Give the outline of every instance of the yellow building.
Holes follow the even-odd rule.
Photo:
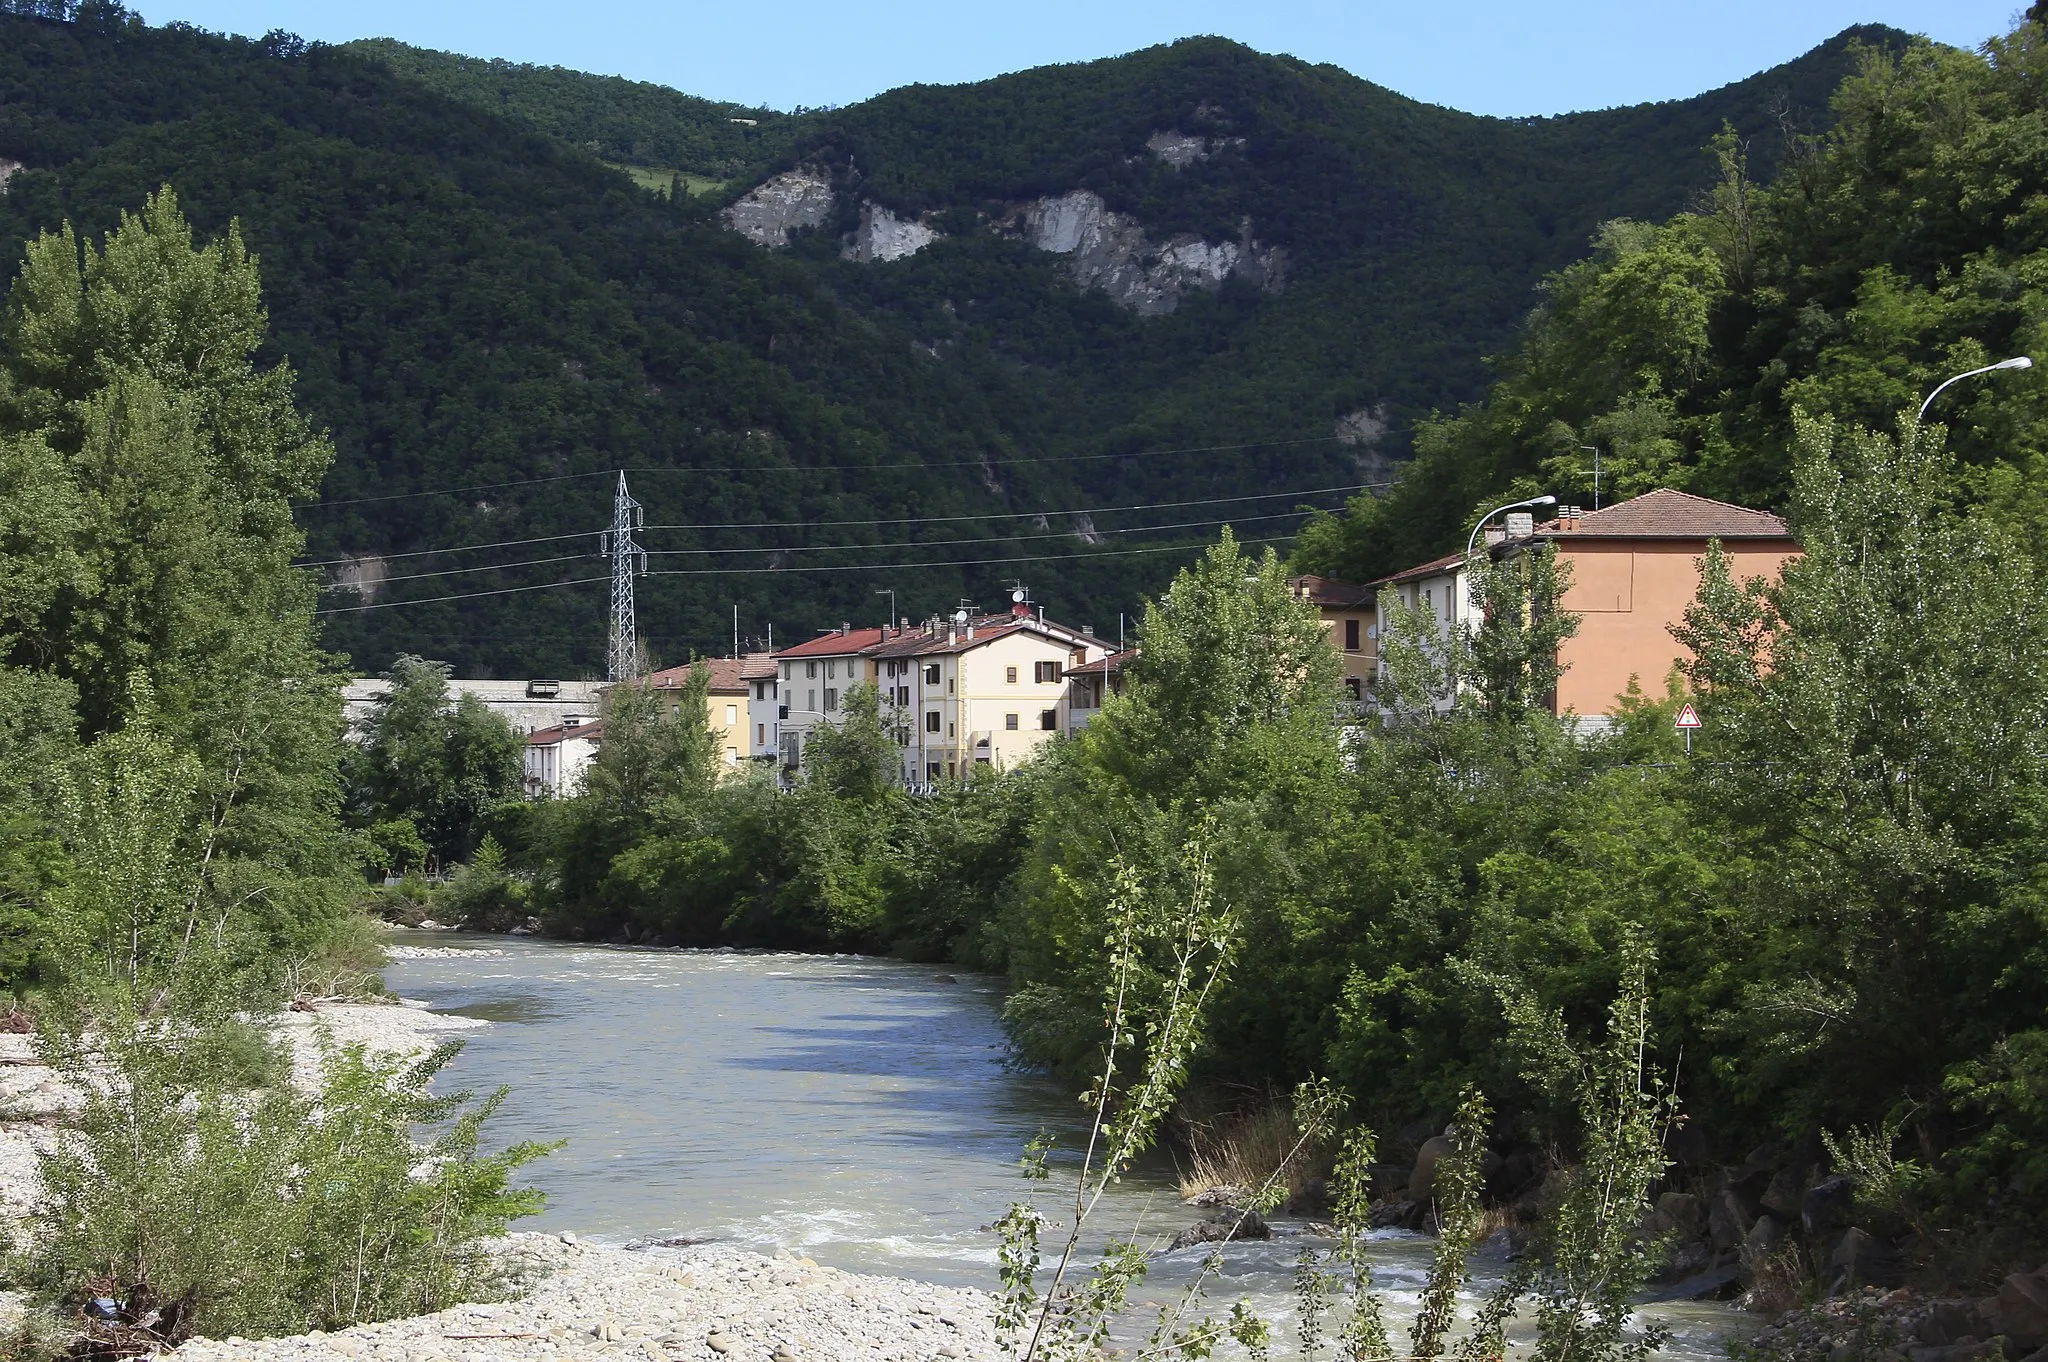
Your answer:
[[[703,660],[711,674],[706,722],[716,737],[718,760],[728,768],[737,767],[750,750],[748,686],[742,675],[742,660],[721,658]],[[650,673],[645,683],[656,692],[670,692],[672,705],[680,700],[679,692],[687,683],[694,663]]]

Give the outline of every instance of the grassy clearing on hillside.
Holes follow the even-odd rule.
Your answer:
[[[722,188],[726,181],[681,172],[671,167],[648,167],[607,161],[604,163],[626,174],[640,187],[667,198],[677,175],[681,175],[685,193],[692,197]]]

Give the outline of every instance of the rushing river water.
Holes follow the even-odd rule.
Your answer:
[[[394,991],[443,1010],[500,1023],[475,1032],[439,1086],[512,1090],[488,1134],[492,1142],[566,1139],[567,1145],[525,1172],[550,1198],[537,1224],[614,1242],[650,1237],[718,1237],[763,1250],[794,1249],[835,1267],[993,1288],[997,1240],[985,1227],[1031,1188],[1017,1172],[1023,1144],[1045,1128],[1074,1148],[1081,1110],[1068,1086],[1009,1070],[996,1018],[1000,1000],[996,980],[866,957],[592,947],[515,938],[407,933],[407,943],[475,949],[475,954],[394,960],[385,975]],[[1217,1302],[1247,1294],[1285,1330],[1299,1225],[1282,1219],[1274,1242],[1232,1245]],[[1190,1222],[1163,1165],[1140,1169],[1107,1197],[1086,1243],[1139,1227],[1165,1236]],[[1715,1358],[1748,1321],[1724,1306],[1676,1305],[1645,1311],[1679,1331],[1668,1357]],[[1428,1257],[1428,1240],[1392,1234],[1377,1243],[1377,1273],[1398,1323],[1412,1307]],[[1203,1255],[1192,1250],[1159,1258],[1146,1289],[1155,1296],[1188,1279]]]

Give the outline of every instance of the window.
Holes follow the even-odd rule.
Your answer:
[[[950,739],[956,737],[956,727],[953,723],[948,723],[947,728],[947,737]]]
[[[946,771],[948,779],[956,777],[956,763],[949,760],[946,764]]]
[[[817,692],[815,688],[807,690],[807,702],[806,709],[811,712],[817,712]]]
[[[1010,666],[1005,668],[1006,672],[1005,679],[1007,684],[1016,684],[1018,677],[1018,668],[1014,666]]]
[[[1360,650],[1360,621],[1355,617],[1345,619],[1345,650],[1354,652]]]
[[[1045,731],[1057,731],[1058,714],[1056,709],[1047,709],[1040,712],[1040,728]]]
[[[956,685],[954,679],[948,679],[947,684],[947,693],[951,694],[955,693]]]
[[[729,747],[725,749],[725,761],[728,766],[737,766],[739,759],[739,755],[736,748]]]
[[[837,688],[827,687],[824,692],[824,706],[825,712],[836,712],[839,707],[839,692]]]
[[[935,734],[939,732],[940,724],[940,715],[937,710],[927,711],[925,718],[925,732]]]
[[[1005,716],[1005,727],[1006,731],[1015,731],[1019,730],[1019,715],[1016,713],[1007,713]]]
[[[940,778],[941,770],[940,764],[936,762],[928,762],[926,769],[927,780],[935,781]]]
[[[941,668],[938,664],[928,664],[924,670],[924,679],[926,684],[935,685],[939,684]]]
[[[836,661],[828,660],[826,663],[826,679],[836,679],[837,674],[836,665]]]
[[[729,704],[725,706],[726,712],[725,724],[728,728],[737,725],[738,706],[734,704]]]
[[[785,662],[782,666],[782,679],[793,679],[794,673],[794,663],[790,662]]]
[[[814,661],[808,661],[806,664],[806,675],[807,679],[816,679],[817,675],[817,668],[818,664]]]
[[[1034,680],[1041,684],[1060,682],[1062,673],[1062,664],[1057,661],[1041,661],[1034,664]]]
[[[1351,700],[1355,702],[1362,699],[1362,683],[1361,678],[1353,676],[1345,678],[1345,685]]]
[[[911,688],[907,684],[897,688],[896,695],[898,704],[906,706],[911,703]]]
[[[766,746],[765,731],[765,723],[757,723],[757,727],[756,746]]]

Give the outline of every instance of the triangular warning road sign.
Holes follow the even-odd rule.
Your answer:
[[[1682,730],[1697,729],[1703,727],[1703,723],[1693,704],[1689,702],[1683,704],[1674,721],[1675,728]]]

